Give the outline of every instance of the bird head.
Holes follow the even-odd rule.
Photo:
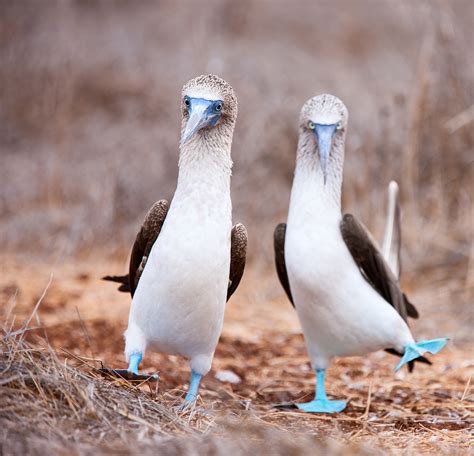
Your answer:
[[[224,80],[214,75],[202,75],[187,82],[184,86],[182,92],[182,103],[183,125],[181,140],[182,145],[203,132],[212,129],[221,125],[229,125],[233,128],[237,114],[237,99],[231,86]]]
[[[300,116],[300,134],[313,146],[314,150],[318,154],[320,165],[325,183],[326,183],[328,162],[334,145],[338,140],[342,142],[344,141],[348,118],[348,112],[346,107],[340,99],[332,95],[326,94],[311,97],[303,106]]]

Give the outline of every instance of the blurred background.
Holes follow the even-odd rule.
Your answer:
[[[474,116],[473,6],[470,0],[399,2],[378,0],[300,1],[201,0],[191,1],[108,1],[74,0],[33,2],[1,0],[0,7],[0,235],[3,251],[70,257],[100,251],[102,255],[126,255],[147,209],[158,199],[172,197],[177,174],[181,86],[189,79],[203,73],[216,73],[232,84],[239,99],[239,115],[233,143],[234,173],[232,183],[234,219],[245,223],[250,233],[250,258],[257,270],[269,270],[273,265],[272,234],[275,224],[286,219],[295,158],[298,113],[305,100],[316,94],[329,91],[343,99],[350,112],[344,183],[344,209],[358,214],[380,239],[384,221],[386,184],[393,178],[401,185],[404,235],[404,261],[409,271],[442,265],[456,270],[468,286],[473,282],[472,224]]]

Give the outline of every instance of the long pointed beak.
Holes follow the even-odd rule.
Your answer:
[[[186,127],[181,139],[181,145],[185,144],[197,131],[204,127],[208,125],[208,105],[202,103],[198,104],[196,103],[193,107],[186,125]]]
[[[326,183],[327,173],[327,166],[332,145],[333,136],[336,130],[337,125],[328,125],[316,124],[315,127],[314,132],[317,138],[318,144],[318,148],[321,166],[322,172],[323,172],[324,184]]]

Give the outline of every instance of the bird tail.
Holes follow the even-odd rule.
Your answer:
[[[390,181],[388,188],[388,203],[387,218],[382,248],[383,255],[397,279],[400,279],[401,269],[400,255],[401,243],[401,230],[400,217],[399,194],[399,187],[396,181]]]
[[[447,338],[440,338],[427,341],[422,341],[415,343],[411,343],[405,346],[404,354],[402,358],[394,370],[397,371],[404,365],[409,362],[421,357],[424,353],[428,352],[432,354],[436,354],[443,349],[449,339]]]
[[[102,277],[102,280],[114,282],[121,283],[121,285],[118,289],[119,291],[124,292],[130,292],[130,285],[129,276],[127,273],[126,275],[120,276],[113,276],[109,275]]]

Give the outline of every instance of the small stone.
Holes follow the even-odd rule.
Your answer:
[[[215,378],[220,381],[223,382],[227,382],[233,384],[237,384],[241,382],[241,378],[236,374],[233,372],[229,370],[221,370],[216,373]]]

